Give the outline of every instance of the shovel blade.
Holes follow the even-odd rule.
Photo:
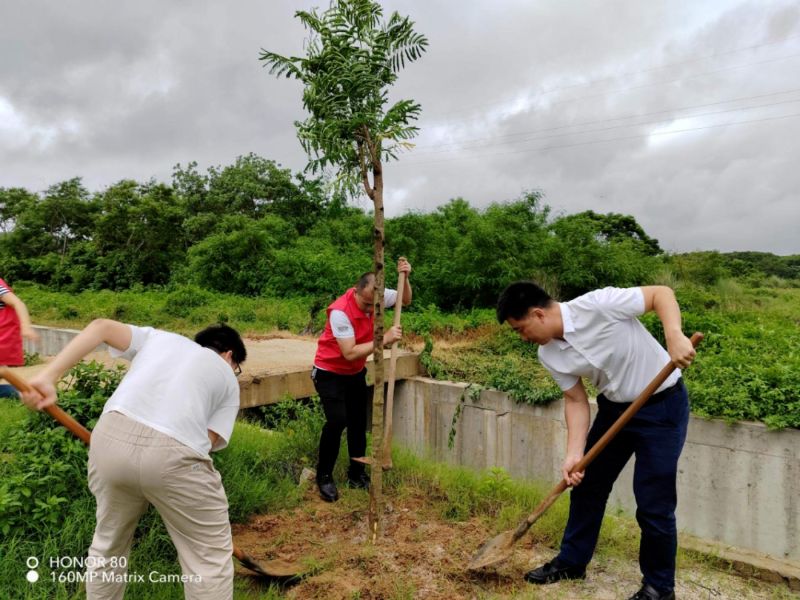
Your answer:
[[[478,552],[468,565],[467,569],[472,571],[481,569],[501,562],[511,557],[514,540],[514,531],[507,531],[496,536],[486,543]]]
[[[260,575],[279,580],[287,580],[302,576],[306,570],[302,565],[281,559],[270,560],[259,563],[245,554],[239,560],[240,564],[244,567]]]
[[[357,462],[367,465],[371,466],[373,465],[373,461],[372,457],[355,457],[350,460]],[[393,464],[390,456],[389,458],[385,459],[382,465],[383,471],[388,471],[392,469]]]

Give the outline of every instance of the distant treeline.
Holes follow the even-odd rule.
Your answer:
[[[199,172],[196,163],[175,167],[171,183],[122,181],[101,191],[89,192],[78,178],[61,182],[38,194],[21,188],[0,188],[0,270],[7,281],[31,281],[64,291],[190,286],[229,293],[283,297],[314,297],[323,302],[342,292],[363,272],[372,269],[372,215],[330,192],[326,182],[282,169],[275,162],[250,154],[230,165]],[[630,286],[672,278],[708,284],[729,277],[749,279],[756,283],[771,277],[773,285],[791,285],[800,278],[800,255],[784,257],[761,252],[666,254],[631,216],[588,212],[554,216],[538,191],[531,191],[512,201],[495,203],[480,210],[457,198],[429,213],[412,212],[386,220],[387,262],[405,255],[413,265],[419,305],[435,304],[445,309],[491,306],[504,285],[518,279],[537,279],[560,298],[568,298],[603,285]]]

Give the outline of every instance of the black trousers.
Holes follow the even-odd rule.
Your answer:
[[[365,456],[366,448],[367,405],[368,395],[366,380],[366,369],[355,375],[342,375],[316,368],[312,372],[312,377],[326,417],[320,440],[317,475],[332,475],[338,455],[342,433],[347,428],[348,452],[350,458]],[[350,476],[358,476],[364,472],[364,464],[351,460],[348,472]]]
[[[690,413],[686,387],[680,378],[676,384],[652,397],[587,468],[582,482],[571,491],[569,519],[562,541],[559,562],[574,566],[585,566],[590,562],[597,542],[608,497],[618,476],[631,457],[635,455],[633,490],[637,506],[636,517],[641,530],[639,561],[644,581],[663,593],[674,589],[677,536],[675,513],[677,502],[676,480],[678,460],[684,445]],[[597,398],[598,414],[588,434],[586,453],[630,405],[611,402],[601,394]]]

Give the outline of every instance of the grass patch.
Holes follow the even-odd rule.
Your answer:
[[[432,519],[461,522],[478,517],[494,535],[516,527],[535,509],[552,489],[552,483],[513,479],[500,468],[478,471],[419,457],[409,450],[396,447],[393,451],[394,468],[383,476],[389,497],[400,498],[409,495],[421,495]],[[608,514],[601,530],[597,553],[598,557],[614,556],[634,560],[638,555],[639,534],[635,523],[629,519]],[[564,493],[537,522],[527,534],[533,543],[543,545],[554,550],[558,549],[567,520],[569,508],[568,493]]]

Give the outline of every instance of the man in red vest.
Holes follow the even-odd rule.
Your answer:
[[[342,432],[346,427],[350,460],[348,479],[350,486],[367,489],[370,481],[363,464],[351,458],[366,456],[366,411],[367,407],[366,360],[373,350],[374,273],[368,272],[361,276],[356,286],[350,289],[327,308],[328,318],[324,332],[319,340],[312,377],[326,417],[320,440],[317,482],[321,497],[330,502],[338,501],[338,492],[333,477],[333,471],[338,455]],[[398,326],[389,328],[384,335],[384,344],[390,344],[402,338],[402,328]],[[397,290],[385,289],[384,296],[384,308],[393,307],[397,299]],[[402,300],[403,307],[412,301],[412,291],[407,278]],[[399,258],[398,273],[410,274],[412,268],[405,258]]]
[[[24,303],[14,294],[12,289],[0,277],[0,365],[7,366],[20,366],[24,365],[23,338],[38,342],[39,336],[32,328],[28,311]],[[0,384],[0,397],[16,397],[17,393],[12,386]]]

